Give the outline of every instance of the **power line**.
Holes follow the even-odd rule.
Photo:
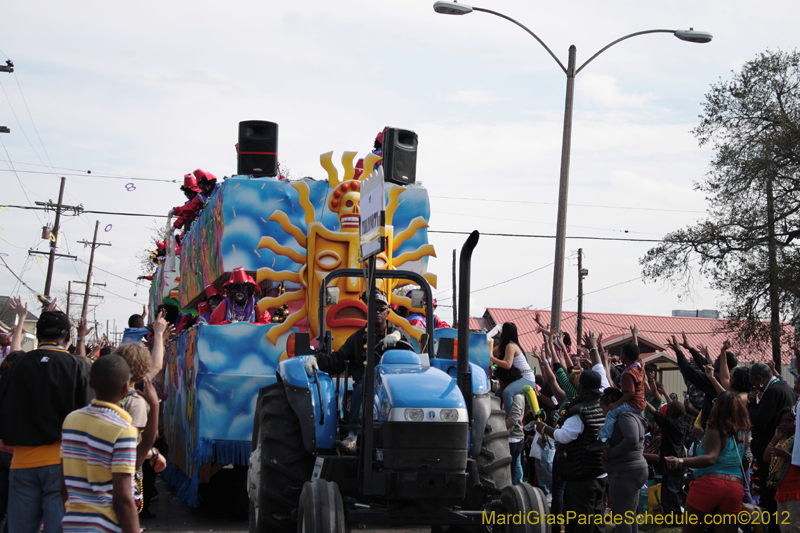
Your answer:
[[[705,211],[684,210],[643,207],[616,206],[593,204],[578,204],[570,203],[569,205],[575,207],[604,208],[611,209],[634,210],[654,211],[673,212],[694,213],[705,214]],[[433,198],[459,200],[484,202],[507,203],[532,204],[541,205],[558,205],[554,202],[541,202],[533,201],[507,200],[459,197],[441,196],[429,196]]]
[[[470,290],[470,294],[472,294],[486,290],[521,278],[544,269],[555,264],[551,262],[548,264],[531,271],[525,273],[482,288],[471,291]],[[452,299],[452,295],[451,297],[442,298],[441,301],[446,301]]]
[[[169,215],[160,215],[136,213],[116,212],[89,210],[82,210],[78,213],[69,216],[78,216],[83,213],[98,214],[121,216],[148,217],[165,218]],[[42,210],[47,211],[47,208],[30,206],[8,205],[0,205],[0,207],[28,210],[40,211]]]
[[[146,181],[172,183],[179,183],[175,180],[135,177],[117,176],[109,175],[93,174],[89,171],[79,171],[79,173],[59,173],[60,175],[64,175],[85,177],[107,179],[114,179],[130,181]],[[16,172],[31,174],[44,174],[51,175],[53,172],[26,170],[19,170]],[[7,169],[0,169],[0,172],[11,172]],[[4,160],[4,162],[10,163],[10,160]]]
[[[566,239],[585,240],[616,241],[631,242],[651,242],[658,243],[663,241],[660,239],[639,239],[625,238],[603,237],[581,236],[567,236]],[[499,233],[485,233],[481,232],[481,236],[517,237],[526,238],[555,239],[555,235],[521,234]],[[433,230],[428,229],[427,233],[449,234],[460,235],[469,235],[471,232],[459,231]]]
[[[106,270],[103,269],[96,266],[94,268],[101,271],[118,278],[138,286],[139,284],[140,283],[135,282]],[[88,262],[85,261],[79,258],[78,257],[78,261],[88,265]]]
[[[543,222],[512,218],[496,217],[481,215],[476,215],[464,213],[456,213],[440,211],[436,211],[437,214],[442,214],[454,216],[461,216],[475,218],[508,221],[519,222],[529,224],[536,224],[550,226],[555,225],[551,222]],[[607,228],[601,228],[576,225],[571,225],[571,227],[576,228],[625,233],[633,233],[649,235],[661,235],[659,234]]]
[[[33,203],[28,196],[24,186],[12,164],[12,168],[11,170],[14,174],[22,189],[24,195],[29,204],[31,204],[31,208],[33,209]],[[7,157],[10,160],[7,149],[2,139],[2,136],[0,136],[0,144],[5,152]],[[44,224],[37,214],[35,215],[40,224],[44,225]],[[1,170],[8,170],[6,169],[0,169]]]

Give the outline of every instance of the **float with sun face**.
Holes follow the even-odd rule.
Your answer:
[[[329,179],[321,182],[308,178],[295,181],[245,176],[226,178],[218,187],[183,239],[178,272],[170,274],[162,263],[153,283],[151,305],[162,303],[171,294],[183,309],[196,309],[210,284],[221,290],[234,269],[242,269],[254,276],[261,290],[257,308],[271,312],[274,323],[263,325],[244,323],[221,325],[199,325],[179,335],[168,351],[166,376],[165,433],[170,444],[168,480],[178,487],[178,496],[186,505],[199,505],[198,487],[226,465],[244,469],[250,453],[253,416],[259,389],[275,382],[278,363],[287,357],[287,341],[294,332],[317,336],[319,301],[311,295],[318,294],[321,282],[330,272],[343,268],[361,268],[358,246],[359,193],[362,175],[353,163],[356,152],[346,152],[342,158],[343,171],[341,179],[329,153],[320,157]],[[427,258],[435,254],[426,237],[430,210],[427,191],[421,185],[393,186],[385,192],[390,246],[378,259],[382,268],[410,270],[435,285],[436,277],[427,272]],[[352,333],[365,324],[366,306],[358,298],[365,288],[362,278],[341,278],[335,282],[340,291],[339,303],[325,312],[325,329],[332,332],[333,346],[338,347]],[[419,340],[423,332],[395,314],[390,319]],[[365,167],[370,169],[380,158],[366,156]],[[400,280],[393,280],[383,287],[389,292]],[[399,305],[409,305],[403,298],[395,297]]]

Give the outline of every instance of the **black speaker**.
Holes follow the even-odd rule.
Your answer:
[[[418,138],[416,132],[394,128],[388,128],[384,134],[382,145],[382,165],[384,169],[384,181],[404,185],[416,183],[416,166]]]
[[[274,177],[278,175],[278,158],[277,154],[278,140],[278,124],[272,122],[252,120],[239,122],[239,129],[237,151],[237,174],[258,177],[270,176]]]

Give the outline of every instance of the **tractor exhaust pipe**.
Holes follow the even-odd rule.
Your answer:
[[[457,384],[465,400],[470,420],[472,416],[472,383],[469,364],[469,324],[470,302],[471,261],[472,253],[478,242],[480,233],[476,230],[471,233],[462,247],[460,254],[459,271],[458,330],[457,365]]]

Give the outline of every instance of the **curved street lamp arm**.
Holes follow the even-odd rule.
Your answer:
[[[519,26],[537,40],[547,51],[558,64],[566,75],[567,70],[559,59],[539,37],[524,25],[512,18],[501,13],[487,9],[476,7],[472,7],[472,11],[479,11],[495,15],[499,17],[507,20]]]
[[[675,34],[676,30],[658,29],[653,30],[649,30],[636,32],[625,36],[618,39],[614,41],[607,45],[597,52],[586,61],[574,72],[576,76],[582,69],[603,52],[614,45],[624,40],[640,35],[648,34],[653,33],[668,33]]]

